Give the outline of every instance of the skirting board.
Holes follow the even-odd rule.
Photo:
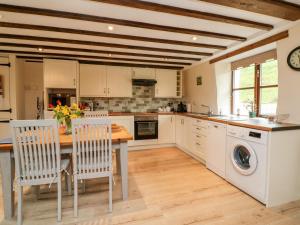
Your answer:
[[[130,151],[136,151],[140,150],[153,149],[163,148],[170,147],[174,147],[177,145],[173,144],[157,144],[153,145],[147,145],[133,146],[129,146],[128,149]]]
[[[206,161],[203,159],[195,155],[184,148],[176,144],[175,147],[176,147],[184,152],[194,158],[200,162],[204,165],[206,165]]]

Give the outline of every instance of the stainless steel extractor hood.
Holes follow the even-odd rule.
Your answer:
[[[154,86],[157,82],[156,80],[152,79],[132,79],[132,84],[135,86]]]

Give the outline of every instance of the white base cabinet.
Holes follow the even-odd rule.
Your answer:
[[[158,118],[158,125],[159,123],[158,130],[158,144],[166,144],[175,143],[175,116],[173,115],[159,115]]]
[[[225,168],[226,140],[227,135],[226,137],[227,126],[224,124],[213,122],[208,122],[207,143],[207,157],[206,164],[207,168],[208,168],[222,177],[225,178]]]
[[[207,148],[207,135],[208,125],[208,121],[203,120],[199,119],[193,119],[192,130],[192,153],[196,156],[204,161],[206,161],[206,152],[208,151]]]
[[[110,116],[111,122],[113,124],[117,124],[125,127],[128,131],[134,138],[134,116]],[[128,141],[128,146],[132,146],[133,145],[133,141]]]

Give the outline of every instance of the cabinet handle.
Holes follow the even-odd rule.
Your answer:
[[[106,94],[106,88],[104,88],[104,94]]]
[[[202,144],[200,144],[196,142],[196,145],[200,146]]]
[[[200,138],[200,136],[198,135],[195,137]]]
[[[110,94],[110,88],[108,88],[108,94]]]
[[[218,126],[216,125],[213,126],[216,128],[218,128]]]
[[[73,81],[73,85],[76,86],[76,81],[74,77]]]
[[[197,127],[196,129],[198,130],[202,130],[201,129]]]
[[[171,115],[171,123],[173,123],[173,117]]]

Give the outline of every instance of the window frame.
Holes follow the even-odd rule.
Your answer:
[[[254,64],[255,67],[254,72],[254,87],[248,87],[238,88],[234,88],[234,79],[235,73],[234,75],[234,70],[232,70],[231,77],[231,112],[233,115],[234,105],[234,93],[235,91],[244,90],[249,90],[254,89],[254,102],[256,106],[256,113],[257,117],[267,117],[267,115],[265,114],[261,114],[260,108],[261,109],[260,105],[261,95],[261,89],[268,88],[274,88],[279,86],[277,82],[277,84],[269,85],[261,85],[261,72],[262,74],[261,68],[261,64]],[[276,60],[278,59],[273,59]]]

